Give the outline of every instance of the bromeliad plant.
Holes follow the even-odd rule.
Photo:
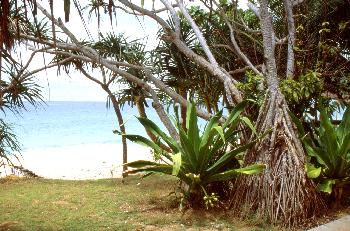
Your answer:
[[[350,108],[347,108],[339,125],[332,124],[330,117],[322,107],[320,113],[320,124],[319,128],[312,128],[314,134],[306,134],[301,125],[300,120],[298,123],[299,132],[303,137],[303,141],[308,155],[315,159],[317,161],[316,166],[310,163],[306,167],[309,178],[314,178],[318,183],[317,190],[325,192],[331,195],[332,191],[336,200],[342,199],[344,190],[345,187],[350,186]]]
[[[154,149],[154,154],[160,158],[160,162],[147,161],[143,160],[132,162],[126,165],[134,169],[128,171],[129,174],[142,172],[149,173],[162,173],[175,176],[187,185],[186,189],[184,192],[184,198],[194,206],[198,206],[198,203],[203,205],[203,199],[207,207],[212,205],[218,199],[215,193],[209,195],[206,191],[206,186],[212,182],[232,180],[238,173],[249,174],[260,173],[266,166],[262,164],[256,164],[240,168],[232,168],[232,163],[237,163],[236,156],[243,153],[255,143],[254,141],[244,144],[239,144],[239,124],[242,120],[254,130],[253,126],[247,118],[241,116],[245,103],[241,103],[234,108],[224,123],[220,124],[220,119],[222,116],[222,111],[213,116],[206,125],[203,132],[200,132],[196,111],[194,103],[187,106],[186,131],[181,127],[177,118],[177,127],[180,138],[178,141],[168,136],[154,123],[148,119],[142,118],[138,118],[141,124],[159,138],[158,142],[154,142],[144,137],[137,135],[124,135],[127,139]],[[236,144],[232,147],[228,148],[230,144]],[[169,148],[164,148],[165,144]]]

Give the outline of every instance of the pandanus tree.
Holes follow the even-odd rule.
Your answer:
[[[246,165],[263,162],[267,169],[259,175],[240,176],[236,182],[237,186],[231,197],[231,208],[239,214],[249,214],[255,212],[272,222],[282,221],[287,225],[292,225],[321,213],[326,206],[315,190],[315,186],[307,176],[304,169],[306,160],[304,151],[288,112],[289,108],[280,86],[282,80],[298,78],[300,73],[305,74],[304,70],[300,72],[298,59],[300,56],[296,55],[298,22],[294,13],[300,12],[299,5],[308,3],[301,0],[267,0],[249,1],[250,11],[239,11],[236,4],[226,1],[204,0],[200,1],[210,16],[214,12],[220,24],[214,20],[208,21],[213,28],[208,30],[208,26],[196,19],[199,14],[191,14],[186,6],[188,2],[181,0],[172,1],[166,0],[155,1],[151,7],[143,1],[139,4],[129,0],[107,1],[97,1],[97,9],[104,9],[110,16],[110,20],[116,20],[113,10],[121,9],[125,12],[138,16],[142,15],[155,21],[163,30],[162,40],[208,75],[208,77],[220,82],[228,105],[232,106],[243,101],[244,95],[239,89],[239,83],[242,75],[236,75],[247,70],[260,78],[260,89],[265,91],[265,96],[256,121],[258,132],[268,134],[247,151],[245,158]],[[159,75],[159,69],[148,63],[131,63],[127,60],[118,60],[101,55],[96,48],[78,39],[63,21],[53,15],[52,4],[46,9],[38,2],[33,0],[30,9],[41,12],[44,17],[50,20],[54,31],[59,30],[63,39],[57,40],[58,32],[49,37],[36,37],[15,26],[13,32],[14,38],[37,44],[37,47],[30,47],[35,53],[61,54],[66,59],[74,59],[101,66],[112,73],[138,86],[149,95],[153,106],[174,142],[181,140],[179,134],[167,116],[157,93],[161,92],[175,102],[187,108],[187,100],[167,85]],[[182,36],[181,20],[186,22],[191,30],[200,49],[191,49]],[[211,114],[197,107],[196,114],[205,119],[210,119]],[[2,28],[2,41],[8,41],[7,32],[12,30],[3,23]],[[223,52],[230,53],[231,61],[224,62]],[[135,73],[136,69],[143,72],[145,79],[138,78]],[[172,24],[164,18],[164,11],[169,13]],[[210,36],[215,35],[220,44],[215,44]],[[65,11],[68,12],[69,6],[67,1]],[[24,5],[25,1],[15,1]],[[99,10],[98,16],[105,11]],[[5,11],[1,13],[9,18]],[[79,10],[78,4],[73,4]],[[2,7],[6,5],[2,0]],[[11,43],[2,42],[2,45]]]
[[[5,35],[2,30],[0,33],[0,85],[0,114],[2,114],[0,121],[0,168],[12,166],[14,161],[19,159],[21,147],[13,130],[13,126],[2,116],[9,113],[20,114],[24,110],[31,105],[35,107],[39,105],[42,101],[41,90],[40,86],[36,82],[35,73],[30,72],[26,69],[30,64],[32,60],[32,57],[21,62],[14,58],[10,48],[13,44],[13,40],[11,39],[11,35]],[[34,28],[26,26],[20,19],[12,18],[5,18],[1,17],[1,25],[3,26],[7,23],[12,28],[16,25],[29,33],[35,33]],[[6,13],[6,10],[8,2],[5,1],[1,3],[0,13]],[[14,14],[20,18],[22,16],[20,12],[12,11],[9,8],[7,13]]]

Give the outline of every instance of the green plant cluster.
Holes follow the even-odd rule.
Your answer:
[[[4,120],[0,119],[0,168],[11,164],[11,156],[17,158],[16,154],[20,152],[21,148],[17,140],[16,136],[13,132],[11,125],[5,122]]]
[[[329,194],[333,194],[336,200],[342,200],[346,187],[350,186],[350,108],[347,108],[343,116],[341,123],[338,125],[333,124],[331,117],[324,108],[320,108],[320,126],[312,128],[311,133],[307,134],[304,130],[302,125],[299,120],[294,119],[298,127],[299,132],[302,137],[303,142],[308,155],[310,156],[310,161],[306,166],[306,170],[309,177],[315,180],[318,190]]]
[[[250,99],[254,101],[259,105],[261,105],[263,101],[265,92],[261,88],[260,90],[260,85],[263,85],[264,80],[263,76],[256,75],[253,71],[246,71],[244,81],[240,82],[237,84],[237,88],[241,90],[244,94],[247,99]]]
[[[152,173],[161,173],[175,176],[181,180],[185,185],[183,192],[183,198],[193,206],[197,206],[204,203],[207,208],[213,206],[218,201],[218,197],[214,191],[209,195],[206,191],[206,187],[213,182],[227,181],[236,177],[239,173],[246,174],[253,174],[258,173],[264,170],[265,164],[257,164],[241,167],[236,159],[238,155],[242,154],[248,149],[253,146],[256,140],[246,143],[241,143],[239,136],[240,131],[239,126],[242,122],[255,131],[251,121],[246,117],[240,116],[245,106],[245,102],[236,106],[232,111],[224,123],[219,123],[222,116],[222,111],[213,116],[206,125],[203,132],[199,130],[195,104],[187,105],[186,131],[183,129],[177,117],[176,125],[180,139],[177,140],[165,134],[156,124],[149,120],[144,118],[138,118],[141,124],[159,138],[159,142],[154,142],[144,137],[137,135],[124,135],[127,139],[144,145],[153,149],[156,156],[160,158],[161,162],[149,161],[137,161],[126,164],[132,168],[128,173],[137,173],[141,172]],[[232,166],[232,163],[237,163],[237,165]]]
[[[305,74],[300,76],[297,80],[293,79],[286,79],[281,82],[281,89],[286,98],[287,101],[291,103],[299,103],[302,101],[306,101],[316,97],[320,95],[322,91],[323,87],[323,81],[319,73],[318,73],[314,71],[310,71]]]

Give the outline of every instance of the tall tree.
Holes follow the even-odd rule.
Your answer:
[[[245,161],[247,164],[261,161],[268,165],[266,170],[261,176],[246,177],[242,176],[237,182],[239,190],[236,191],[232,199],[235,203],[232,203],[233,209],[241,211],[242,205],[249,210],[253,210],[258,214],[274,222],[282,220],[292,225],[314,215],[316,211],[322,211],[324,208],[324,203],[317,193],[311,179],[308,179],[304,170],[305,166],[305,153],[302,146],[288,112],[288,106],[279,86],[280,81],[278,77],[277,70],[275,48],[276,44],[275,37],[276,34],[273,27],[273,18],[269,10],[269,5],[267,0],[259,0],[259,7],[251,5],[252,8],[256,9],[256,13],[260,20],[261,29],[263,37],[264,53],[266,70],[264,74],[267,85],[267,89],[266,98],[263,105],[260,110],[257,122],[258,132],[268,134],[246,154]],[[286,77],[288,78],[294,75],[294,53],[293,49],[295,40],[295,27],[293,17],[293,2],[288,0],[284,0],[284,4],[288,27],[288,43],[286,73]]]

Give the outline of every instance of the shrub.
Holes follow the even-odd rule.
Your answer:
[[[312,134],[305,134],[300,122],[297,122],[300,134],[303,136],[303,143],[308,154],[312,159],[316,160],[316,164],[309,163],[306,167],[309,177],[315,179],[318,184],[317,187],[318,190],[329,194],[333,193],[336,200],[342,199],[345,186],[350,186],[350,108],[347,108],[339,125],[332,124],[331,120],[331,116],[327,114],[325,110],[321,107],[320,112],[320,127],[312,127]]]
[[[125,135],[127,139],[144,145],[153,149],[156,156],[160,158],[161,162],[147,161],[142,160],[129,163],[126,165],[133,168],[127,173],[136,173],[140,172],[153,173],[162,173],[175,176],[187,185],[186,189],[183,193],[184,198],[194,206],[203,205],[203,201],[207,207],[212,206],[214,202],[218,200],[217,194],[214,192],[209,195],[206,190],[206,186],[213,182],[232,180],[238,173],[249,174],[260,173],[266,166],[262,164],[256,164],[240,168],[231,168],[233,162],[237,163],[236,156],[243,153],[255,143],[254,141],[244,144],[240,144],[239,139],[239,130],[238,126],[241,121],[245,121],[253,129],[252,125],[246,117],[240,116],[245,104],[243,103],[236,106],[232,111],[225,122],[221,124],[219,122],[222,115],[222,111],[213,116],[206,125],[204,131],[201,133],[198,127],[196,110],[194,104],[188,104],[187,111],[186,125],[187,131],[183,129],[178,120],[176,125],[180,138],[179,142],[164,133],[156,124],[149,120],[144,118],[138,118],[141,124],[159,138],[157,142],[153,142],[146,138],[138,135]],[[164,148],[163,141],[168,148]]]

